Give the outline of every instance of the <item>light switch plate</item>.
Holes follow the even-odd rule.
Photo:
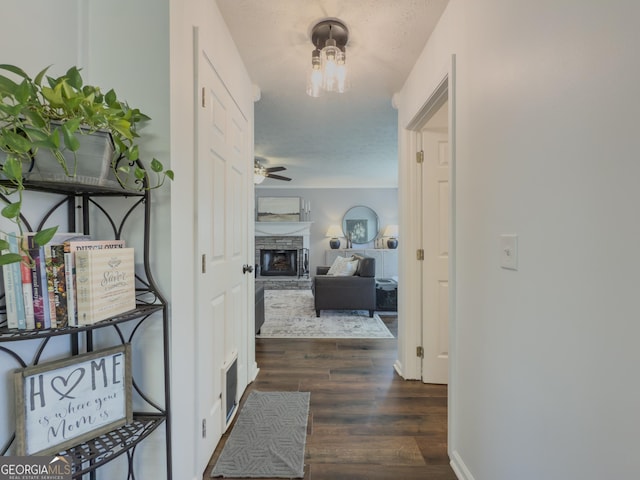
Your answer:
[[[516,270],[518,269],[518,250],[517,246],[518,240],[518,236],[514,234],[502,234],[500,237],[500,248],[501,252],[500,257],[500,266],[505,269]]]

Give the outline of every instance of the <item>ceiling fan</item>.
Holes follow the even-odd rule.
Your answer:
[[[254,161],[254,183],[257,184],[261,183],[266,178],[271,178],[276,180],[291,181],[291,178],[280,175],[274,174],[274,172],[278,172],[286,170],[286,167],[281,166],[271,167],[264,167],[257,158]]]

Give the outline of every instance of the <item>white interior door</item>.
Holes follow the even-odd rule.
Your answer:
[[[203,471],[224,430],[226,413],[221,400],[223,386],[222,367],[238,353],[238,388],[244,388],[240,380],[247,377],[246,343],[241,340],[247,335],[248,315],[248,287],[251,276],[243,273],[243,265],[248,257],[248,230],[251,217],[247,200],[248,178],[247,144],[248,124],[219,77],[206,50],[196,47],[198,53],[197,76],[198,94],[196,147],[197,151],[196,184],[197,239],[196,254],[199,274],[197,280],[197,369],[196,376],[197,396],[195,400],[199,425],[202,435],[197,454],[198,464]],[[173,328],[181,328],[177,318]]]
[[[422,382],[444,384],[448,383],[449,309],[449,283],[448,279],[449,261],[450,186],[449,179],[450,156],[448,138],[448,106],[446,102],[422,130],[422,147],[424,154],[422,169],[422,229],[424,256],[422,279],[423,301],[422,310],[423,326],[422,330],[424,355],[422,362]]]

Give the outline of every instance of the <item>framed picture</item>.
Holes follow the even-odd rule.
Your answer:
[[[300,221],[300,197],[258,197],[257,202],[257,221],[262,222],[296,222]]]
[[[45,455],[56,453],[117,428],[132,421],[131,380],[131,359],[130,344],[115,347],[20,369],[14,373],[16,408],[16,440],[18,456]]]
[[[362,244],[368,241],[368,219],[345,219],[346,225],[346,233],[348,239],[349,237],[354,244]]]

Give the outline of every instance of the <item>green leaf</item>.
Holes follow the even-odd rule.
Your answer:
[[[112,128],[123,137],[127,139],[132,140],[133,136],[131,132],[131,124],[129,121],[122,119],[112,122]]]
[[[105,99],[104,97],[105,102],[108,106],[112,107],[117,104],[117,97],[115,91],[112,89],[105,94]]]
[[[42,129],[46,127],[46,123],[44,119],[38,110],[24,109],[21,113],[33,126],[39,129]]]
[[[55,227],[51,227],[40,231],[35,234],[33,238],[35,242],[38,246],[43,246],[49,242],[53,238],[58,228],[57,226]]]
[[[53,89],[48,87],[42,86],[41,92],[43,96],[52,106],[56,107],[60,107],[63,103],[61,89]]]
[[[135,145],[127,149],[127,158],[132,161],[135,161],[139,159],[139,149],[137,145]]]
[[[26,72],[18,67],[12,65],[6,64],[0,64],[0,69],[6,70],[9,71],[26,79],[30,79],[30,78]]]
[[[3,131],[3,136],[6,144],[10,149],[18,154],[26,154],[31,149],[31,144],[29,140],[22,135],[11,130]]]
[[[20,104],[14,105],[9,105],[0,103],[0,112],[5,114],[3,120],[7,120],[11,117],[12,123],[21,123],[17,117],[19,117],[22,109],[22,107]],[[9,128],[11,127],[6,127]]]
[[[13,96],[18,87],[18,84],[12,80],[4,76],[0,75],[0,92],[4,92],[9,95]]]
[[[163,171],[163,165],[160,161],[155,158],[153,158],[150,164],[152,171],[159,173]]]
[[[23,129],[30,140],[35,141],[46,141],[49,137],[48,133],[38,128],[34,128],[29,126],[24,126]]]
[[[13,219],[19,216],[21,208],[21,203],[19,202],[15,202],[17,203],[12,203],[5,206],[1,211],[2,216],[8,219]]]
[[[2,170],[7,178],[10,180],[17,180],[22,178],[22,166],[21,161],[16,158],[10,155],[5,161],[4,165],[2,166]],[[6,217],[9,218],[14,218],[12,217]],[[18,209],[20,208],[18,205]]]
[[[19,84],[15,92],[15,96],[16,100],[20,103],[25,103],[29,100],[32,90],[31,85],[25,80]]]
[[[70,85],[77,90],[82,90],[83,81],[80,73],[78,69],[74,66],[69,69],[66,73],[66,76]]]
[[[76,97],[76,92],[67,80],[63,80],[60,84],[60,88],[62,92],[62,97],[68,99],[75,99]]]
[[[10,247],[8,241],[3,239],[0,239],[0,251],[7,250],[9,250]]]
[[[60,126],[63,134],[64,142],[67,148],[72,151],[77,151],[80,147],[80,142],[76,137],[71,129],[73,125],[70,128],[69,123],[73,122],[68,122]]]
[[[49,138],[50,143],[53,145],[53,148],[60,148],[60,131],[59,127],[55,127],[57,128],[54,128]]]
[[[65,122],[65,126],[68,128],[71,133],[76,132],[79,128],[82,122],[80,118],[71,118]]]
[[[22,258],[20,254],[16,253],[8,253],[0,255],[0,266],[15,263],[22,261]]]
[[[167,170],[163,173],[165,173],[165,175],[173,181],[174,179],[174,174],[173,170]]]
[[[47,66],[47,67],[37,74],[34,80],[34,83],[39,86],[40,86],[42,82],[42,80],[46,72],[50,67],[52,65]]]
[[[136,178],[140,180],[144,179],[146,174],[145,170],[141,168],[136,166],[135,171],[134,173]]]

